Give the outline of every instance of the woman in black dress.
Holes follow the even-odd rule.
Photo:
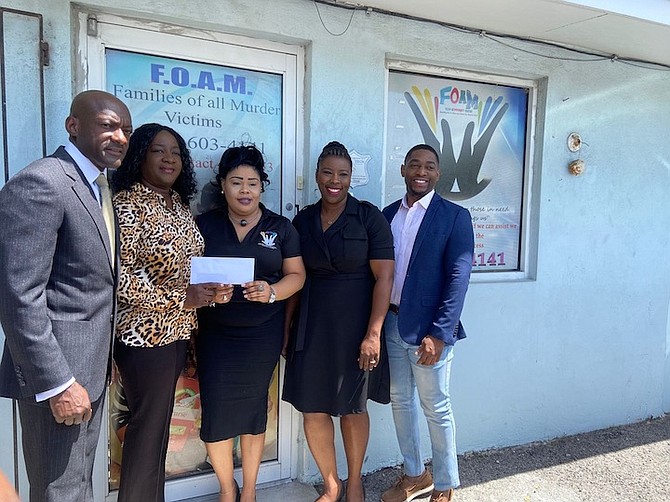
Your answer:
[[[300,253],[299,236],[289,220],[265,208],[260,202],[261,193],[268,179],[262,155],[254,146],[230,147],[222,156],[216,181],[221,185],[222,207],[206,213],[196,219],[205,242],[205,257],[250,257],[255,259],[255,277],[253,281],[235,287],[231,295],[225,295],[224,304],[198,310],[199,331],[196,340],[196,349],[203,416],[200,437],[206,444],[208,456],[221,486],[220,502],[231,502],[240,496],[233,475],[233,439],[239,435],[242,455],[243,487],[240,500],[250,502],[255,500],[256,481],[264,446],[267,415],[268,387],[282,348],[284,324],[284,300],[300,290],[305,280],[305,272]]]
[[[389,402],[388,367],[380,337],[384,318],[388,310],[394,270],[393,238],[387,221],[376,207],[348,195],[352,171],[351,159],[345,147],[335,141],[325,146],[317,162],[316,179],[322,200],[300,212],[293,221],[300,235],[303,258],[307,272],[307,281],[300,297],[299,311],[295,312],[288,349],[283,398],[303,413],[305,436],[323,478],[325,491],[318,501],[333,501],[342,499],[343,485],[338,476],[335,451],[333,416],[341,417],[340,422],[348,468],[347,501],[364,501],[361,472],[369,435],[369,420],[366,407],[368,398],[384,404]]]

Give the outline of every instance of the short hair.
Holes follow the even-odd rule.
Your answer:
[[[216,182],[218,187],[231,171],[242,165],[247,165],[253,168],[258,174],[261,181],[261,190],[264,191],[266,185],[270,184],[269,177],[264,168],[265,164],[262,153],[257,149],[255,145],[251,144],[227,148],[222,155],[218,165],[218,172],[216,176]],[[222,195],[220,199],[225,199]]]
[[[193,162],[188,148],[182,136],[170,127],[156,123],[147,123],[136,129],[130,137],[127,153],[119,168],[114,171],[111,178],[111,185],[114,193],[130,189],[132,185],[141,180],[141,167],[145,160],[148,148],[158,133],[165,131],[169,132],[176,140],[179,147],[182,165],[182,169],[171,189],[178,193],[183,203],[188,204],[197,192],[197,184]]]
[[[342,144],[336,141],[332,141],[323,147],[322,151],[318,158],[317,163],[317,173],[321,163],[325,158],[333,156],[343,158],[348,161],[350,166],[352,166],[352,161],[349,153],[346,147]]]
[[[427,144],[418,144],[409,149],[405,157],[403,164],[407,164],[407,162],[412,153],[418,150],[427,150],[433,153],[435,156],[439,166],[439,156],[436,150],[431,146]]]

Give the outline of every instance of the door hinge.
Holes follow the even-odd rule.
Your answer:
[[[91,15],[87,19],[87,35],[93,37],[97,37],[98,35],[98,22],[96,17]]]
[[[41,41],[40,42],[40,52],[41,62],[42,66],[49,66],[50,62],[49,45],[49,43],[43,40]]]

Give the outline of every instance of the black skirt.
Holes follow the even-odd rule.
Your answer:
[[[202,325],[196,339],[196,350],[202,409],[202,424],[200,434],[201,439],[206,442],[214,442],[233,438],[242,434],[259,434],[265,432],[267,420],[268,390],[273,372],[279,359],[283,338],[284,313],[282,309],[259,326],[229,326],[213,329]]]

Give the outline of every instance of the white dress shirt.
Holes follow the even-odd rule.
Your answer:
[[[71,156],[81,171],[89,185],[90,185],[94,195],[100,206],[102,207],[102,202],[99,188],[96,182],[97,177],[99,176],[101,172],[88,158],[84,156],[72,142],[68,141],[65,147],[66,152]]]
[[[391,223],[391,228],[394,240],[395,256],[395,266],[393,286],[390,300],[392,304],[399,305],[400,303],[402,291],[417,233],[434,195],[435,191],[431,190],[430,192],[417,201],[410,208],[407,202],[407,195],[404,196],[394,217]]]

